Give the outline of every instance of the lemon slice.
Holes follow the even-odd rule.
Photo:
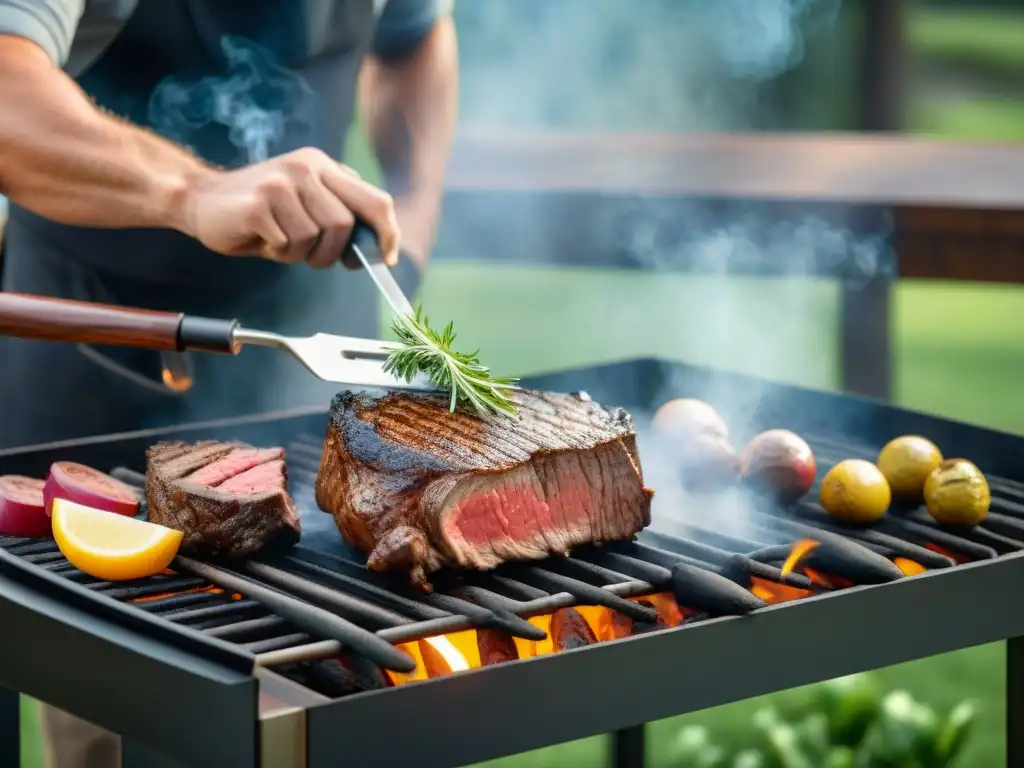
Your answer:
[[[60,550],[72,565],[95,578],[112,581],[137,579],[155,575],[167,567],[176,555],[183,537],[182,532],[121,515],[88,507],[63,499],[53,501],[52,526],[54,538]]]

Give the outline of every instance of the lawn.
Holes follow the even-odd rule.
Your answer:
[[[908,116],[909,127],[913,132],[935,137],[962,138],[978,141],[1024,141],[1024,44],[1024,14],[1018,10],[968,10],[915,8],[908,18],[908,35],[915,58],[914,93]]]
[[[1024,17],[1019,10],[1001,9],[980,10],[967,8],[966,2],[962,8],[914,8],[908,19],[908,37],[912,49],[931,63],[994,78],[1024,79],[1024,47],[1021,42],[1024,31]]]

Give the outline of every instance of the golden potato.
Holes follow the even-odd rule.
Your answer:
[[[921,436],[910,435],[898,437],[886,444],[880,452],[876,463],[888,482],[893,495],[906,502],[921,503],[925,482],[929,475],[943,460],[943,456],[935,444]]]
[[[987,516],[991,501],[990,489],[986,478],[977,466],[965,459],[950,459],[944,461],[928,475],[924,488],[924,498],[928,511],[939,524],[971,526],[981,523]]]
[[[869,523],[881,519],[888,510],[892,496],[888,481],[876,465],[868,461],[857,459],[847,459],[833,466],[823,479],[820,494],[820,503],[831,516],[849,522]]]

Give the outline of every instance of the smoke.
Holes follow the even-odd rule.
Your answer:
[[[841,0],[565,0],[557,3],[523,0],[518,3],[462,4],[459,19],[465,56],[462,121],[480,129],[683,132],[822,128],[836,123],[834,94],[843,90]],[[701,290],[689,292],[674,328],[644,328],[643,334],[675,334],[674,344],[663,341],[658,346],[685,349],[687,356],[767,379],[804,378],[821,384],[835,377],[836,336],[819,329],[832,325],[840,286],[855,288],[894,273],[885,217],[868,220],[858,212],[734,203],[728,205],[639,196],[615,214],[578,222],[596,232],[596,238],[651,272],[690,272]],[[689,494],[681,485],[671,446],[662,445],[649,428],[652,413],[634,413],[646,480],[656,491],[654,526],[666,529],[687,521],[742,535],[750,500],[739,490],[714,496]],[[758,413],[766,391],[759,386],[703,390],[683,378],[667,382],[653,406],[678,396],[710,401],[726,418],[737,450],[759,430],[786,425],[760,423]],[[738,272],[781,273],[786,277],[737,278]],[[539,205],[537,216],[552,215]]]
[[[456,7],[465,64],[463,75],[462,123],[500,127],[568,127],[585,130],[737,130],[780,117],[793,118],[787,106],[764,97],[775,80],[794,73],[803,79],[830,72],[841,0],[562,0],[521,0],[497,3],[464,3]],[[804,121],[820,121],[820,111],[808,98],[801,107]],[[800,68],[812,53],[815,66]]]
[[[279,66],[269,52],[256,44],[238,37],[224,36],[220,42],[227,72],[222,76],[211,76],[192,81],[169,77],[160,82],[152,93],[148,107],[149,122],[156,131],[182,145],[194,148],[210,126],[222,126],[227,129],[227,139],[240,154],[228,162],[233,165],[260,162],[278,153],[287,129],[291,142],[296,136],[311,135],[315,97],[304,78]]]

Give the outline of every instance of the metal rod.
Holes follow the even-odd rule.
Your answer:
[[[519,569],[524,581],[532,582],[543,588],[566,591],[574,595],[580,603],[598,605],[618,611],[631,618],[642,621],[654,621],[658,618],[656,612],[612,593],[604,587],[597,587],[582,581],[550,572],[536,566],[523,566]],[[649,584],[643,584],[648,592],[652,589]]]
[[[372,633],[330,612],[259,584],[239,575],[179,555],[174,562],[177,567],[256,600],[300,629],[314,636],[324,637],[340,642],[385,668],[403,672],[412,672],[416,666],[414,659]]]
[[[206,635],[223,639],[233,639],[271,630],[279,630],[287,626],[287,622],[275,615],[258,618],[206,628],[202,630]]]
[[[238,613],[246,613],[264,610],[263,606],[255,600],[247,599],[235,601],[223,600],[213,605],[184,610],[166,617],[169,620],[177,623],[197,621],[211,619],[222,619]]]
[[[253,653],[267,652],[282,649],[309,642],[311,638],[307,635],[303,633],[293,633],[291,634],[242,644],[243,648]]]
[[[411,620],[399,614],[335,590],[328,589],[312,581],[267,564],[249,561],[242,566],[248,571],[271,585],[277,586],[311,602],[319,604],[353,620],[370,622],[379,626],[391,627],[412,623]]]

